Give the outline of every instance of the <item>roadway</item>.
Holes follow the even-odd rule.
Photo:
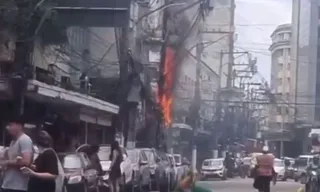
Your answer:
[[[252,183],[253,185],[253,179],[248,178],[244,179],[240,178],[235,178],[233,179],[229,179],[225,181],[214,180],[202,181],[197,182],[197,184],[204,187],[209,188],[214,192],[257,192],[257,190],[253,188]],[[302,185],[299,183],[289,180],[284,182],[280,181],[277,182],[276,185],[271,187],[271,192],[296,192]]]

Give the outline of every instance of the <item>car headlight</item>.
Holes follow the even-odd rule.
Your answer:
[[[298,169],[296,168],[294,168],[293,171],[298,171]]]
[[[315,171],[311,171],[311,174],[314,176],[318,175],[317,174],[317,172]]]
[[[68,183],[69,184],[73,184],[78,183],[82,181],[82,177],[80,176],[71,176],[70,178],[69,176]]]

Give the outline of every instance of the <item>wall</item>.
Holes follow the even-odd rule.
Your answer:
[[[218,33],[221,32],[226,32],[230,31],[229,27],[230,19],[230,0],[220,0],[215,2],[214,9],[207,14],[204,23],[204,30],[209,32],[203,34],[203,42],[209,42],[203,46],[206,47],[204,52],[202,56],[203,61],[207,63],[213,71],[214,70],[219,75],[220,51],[229,52],[229,42],[227,33]],[[226,74],[228,73],[228,69],[227,64],[229,63],[228,58],[228,54],[224,54],[223,61],[222,74]],[[221,88],[226,86],[227,75],[221,75]],[[211,32],[216,31],[213,33]]]
[[[296,74],[296,66],[298,62],[298,68],[297,77],[292,78],[292,84],[297,90],[297,103],[314,103],[316,94],[317,63],[318,37],[318,3],[315,1],[305,0],[301,0],[300,13],[300,17],[298,14],[298,7],[297,0],[293,1],[293,16],[292,18],[293,30],[292,53],[292,57],[294,61],[292,67],[294,70],[294,74]],[[319,115],[315,115],[315,107],[311,105],[298,105],[298,116],[299,120],[304,120],[310,122],[314,122]],[[297,37],[298,21],[300,21],[300,26],[299,37]],[[297,58],[297,38],[299,38],[299,46],[298,44],[299,54]],[[298,84],[296,84],[296,79],[294,78],[298,78]]]

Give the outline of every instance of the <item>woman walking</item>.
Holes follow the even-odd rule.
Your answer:
[[[267,146],[264,146],[262,152],[263,154],[257,157],[256,176],[254,182],[254,187],[260,191],[258,192],[270,192],[270,183],[273,179],[275,175],[274,168],[274,159],[273,155],[269,154],[269,150]]]
[[[57,157],[55,151],[51,148],[53,143],[51,136],[45,131],[40,131],[36,138],[36,142],[38,146],[40,154],[35,160],[31,168],[27,167],[22,167],[21,170],[23,173],[29,175],[30,177],[28,188],[28,192],[55,192],[56,187],[56,183],[55,179],[59,173],[58,168],[58,162]]]
[[[110,188],[110,192],[118,192],[120,191],[119,182],[120,178],[121,180],[121,170],[120,165],[123,160],[123,155],[120,148],[119,144],[117,141],[113,141],[111,145],[110,162],[111,160],[110,173],[110,179],[111,183]]]

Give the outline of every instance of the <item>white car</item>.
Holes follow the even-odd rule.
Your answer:
[[[202,165],[201,170],[202,179],[213,178],[221,178],[222,180],[226,180],[227,178],[227,171],[224,165],[224,160],[223,158],[220,158],[216,159],[205,159]]]
[[[182,164],[182,158],[180,154],[173,154],[173,156],[175,160],[177,171],[178,177],[178,181],[180,181],[184,176],[184,175],[188,174],[185,172],[187,172]]]
[[[285,172],[285,167],[284,160],[279,159],[275,158],[277,159],[274,159],[274,169],[277,175],[277,179],[279,180],[286,181],[287,179]]]
[[[133,169],[132,164],[129,158],[125,149],[121,147],[122,152],[123,156],[123,160],[120,166],[121,170],[122,177],[121,184],[124,185],[128,185],[132,184],[133,178]],[[107,171],[109,171],[110,165],[111,167],[111,162],[109,158],[110,157],[111,149],[109,145],[101,145],[98,154],[103,171],[107,173],[104,174],[108,174]]]

